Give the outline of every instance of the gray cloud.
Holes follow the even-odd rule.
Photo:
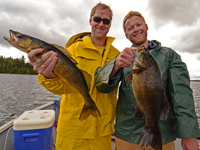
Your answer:
[[[3,39],[3,36],[9,36],[9,28],[41,39],[51,43],[57,44],[64,47],[68,39],[73,35],[80,32],[90,31],[89,18],[92,7],[100,1],[98,0],[66,0],[62,1],[48,0],[0,0],[0,52],[2,47],[13,47]],[[108,35],[116,37],[115,44],[126,47],[130,46],[132,44],[125,45],[120,41],[124,41],[125,37],[122,26],[122,21],[125,15],[131,10],[135,10],[141,12],[145,17],[149,26],[149,34],[153,35],[154,30],[157,37],[164,36],[172,42],[167,45],[177,51],[184,52],[196,55],[197,63],[200,61],[200,44],[199,40],[200,26],[200,0],[169,0],[165,1],[157,0],[142,0],[144,1],[137,0],[117,1],[105,0],[106,5],[107,4],[111,3],[111,7],[113,11],[114,15],[111,28]],[[164,35],[160,35],[169,24],[173,26],[178,31],[170,30]],[[159,40],[160,38],[154,40]]]
[[[200,27],[195,27],[191,29],[184,28],[187,30],[183,33],[178,35],[176,35],[172,38],[177,41],[175,42],[174,46],[175,48],[182,52],[188,52],[192,54],[196,54],[200,53],[200,43],[199,41],[200,35],[199,36],[200,31]]]
[[[1,8],[0,11],[0,46],[9,47],[11,46],[4,39],[3,41],[3,36],[9,36],[8,30],[11,29],[27,34],[31,35],[46,41],[50,43],[54,43],[59,45],[64,46],[68,39],[73,35],[80,32],[90,31],[89,18],[91,9],[95,4],[99,2],[98,0],[84,0],[84,4],[82,1],[70,1],[38,0],[31,1],[23,0],[1,0],[0,3]],[[197,24],[197,20],[200,19],[200,11],[197,7],[200,5],[200,1],[188,0],[170,0],[166,1],[154,0],[149,0],[147,6],[145,18],[153,20],[153,28],[158,30],[169,23],[173,23],[180,28],[187,28],[183,32],[178,35],[174,35],[169,38],[176,41],[175,43],[168,46],[171,46],[179,51],[193,53],[198,53],[200,45],[198,41],[200,28]],[[122,26],[122,22],[123,18],[129,10],[120,9],[120,7],[113,7],[111,5],[114,15],[109,35],[114,36],[119,40],[125,38]],[[165,36],[170,36],[168,35],[162,35]],[[137,8],[133,8],[133,10]]]
[[[159,27],[168,23],[171,22],[175,23],[178,26],[187,26],[194,25],[196,22],[200,17],[200,11],[199,7],[200,5],[200,1],[196,0],[169,0],[165,1],[155,0],[149,0],[150,14],[154,19],[155,20],[154,22],[155,26]]]
[[[74,34],[85,31],[90,31],[89,20],[90,13],[91,9],[97,2],[88,0],[86,0],[82,3],[71,4],[67,1],[52,1],[30,1],[22,0],[14,1],[9,0],[7,1],[0,1],[0,5],[2,9],[0,11],[0,27],[1,25],[0,32],[1,37],[0,40],[0,45],[6,47],[11,47],[4,39],[3,41],[3,36],[9,36],[8,30],[10,29],[18,31],[44,40],[51,43],[55,43],[60,45],[65,46],[66,41]]]
[[[152,18],[155,29],[159,30],[165,26],[166,25],[171,24],[178,29],[183,29],[179,33],[179,34],[171,36],[170,38],[174,41],[175,41],[171,46],[176,50],[183,52],[187,52],[192,54],[196,53],[200,53],[200,44],[199,40],[200,36],[199,37],[200,30],[199,23],[200,25],[199,19],[200,21],[200,11],[199,7],[200,5],[200,1],[192,0],[175,0],[177,1],[171,0],[164,1],[154,0],[149,0],[148,5],[151,18]],[[169,29],[169,34],[173,34],[174,31],[170,30]],[[169,36],[167,35],[162,35],[165,36]]]

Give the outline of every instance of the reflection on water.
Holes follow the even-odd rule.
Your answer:
[[[51,93],[43,87],[38,83],[37,75],[27,75],[7,74],[0,74],[0,126],[9,121],[15,118],[20,115],[25,111],[33,109],[51,101],[60,99],[60,95],[55,95]],[[199,124],[200,124],[200,94],[199,90],[200,86],[200,81],[192,81],[191,84],[191,88],[193,89],[193,93],[195,102],[195,106]]]

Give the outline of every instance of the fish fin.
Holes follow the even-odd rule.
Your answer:
[[[135,118],[138,119],[142,118],[144,115],[140,108],[137,106],[136,105],[135,114]]]
[[[87,105],[84,105],[84,106],[79,117],[79,121],[83,121],[87,119],[91,113],[91,106]]]
[[[91,115],[96,118],[101,117],[101,116],[100,112],[95,103],[92,104]]]
[[[131,72],[133,74],[137,74],[143,71],[140,67],[139,69],[132,69]]]
[[[164,100],[162,102],[160,112],[160,120],[166,120],[168,118],[169,110],[169,104],[166,96],[164,94]]]
[[[69,57],[72,62],[76,65],[79,64],[71,57]]]
[[[101,117],[100,111],[99,110],[94,102],[93,101],[92,105],[85,105],[87,104],[84,105],[80,115],[79,118],[80,121],[84,121],[85,120],[91,115],[96,118]]]
[[[68,55],[68,57],[75,65],[79,64],[72,58],[72,56],[69,51],[61,46],[54,44],[50,44],[55,47],[65,54],[67,57]]]
[[[126,78],[125,80],[130,83],[132,82],[132,74],[129,74]]]
[[[155,128],[147,127],[145,126],[143,130],[143,132],[139,142],[139,146],[141,147],[151,145],[153,149],[158,150],[162,150],[162,141],[160,132],[159,127]]]
[[[76,91],[73,87],[69,86],[68,85],[65,89],[65,93],[66,95],[76,93]]]

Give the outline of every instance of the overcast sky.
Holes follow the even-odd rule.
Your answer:
[[[200,7],[200,0],[169,0],[165,1],[157,0],[123,0],[119,1],[115,0],[101,0],[101,2],[111,6],[114,14],[111,28],[108,35],[116,37],[116,39],[113,44],[117,48],[121,51],[126,47],[130,47],[131,43],[126,39],[123,31],[122,24],[123,17],[131,10],[140,12],[145,18],[149,28],[148,35],[148,40],[157,40],[161,42],[163,46],[171,47],[174,50],[181,55],[183,61],[187,64],[191,78],[193,79],[198,78],[200,79]],[[47,42],[57,44],[64,47],[68,39],[73,35],[81,32],[90,31],[89,18],[92,7],[97,4],[100,0],[0,0],[0,36],[1,34],[0,43],[0,55],[6,57],[21,58],[22,55],[27,56],[27,54],[21,52],[7,43],[3,38],[3,36],[9,37],[9,29],[15,30],[41,39]]]

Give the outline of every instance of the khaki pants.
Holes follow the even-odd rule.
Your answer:
[[[150,146],[145,146],[141,148],[140,146],[139,148],[139,144],[134,144],[120,139],[116,137],[115,136],[115,141],[116,145],[115,150],[152,150],[154,149]],[[162,146],[162,150],[175,150],[175,145],[174,141],[171,142],[166,144]]]

